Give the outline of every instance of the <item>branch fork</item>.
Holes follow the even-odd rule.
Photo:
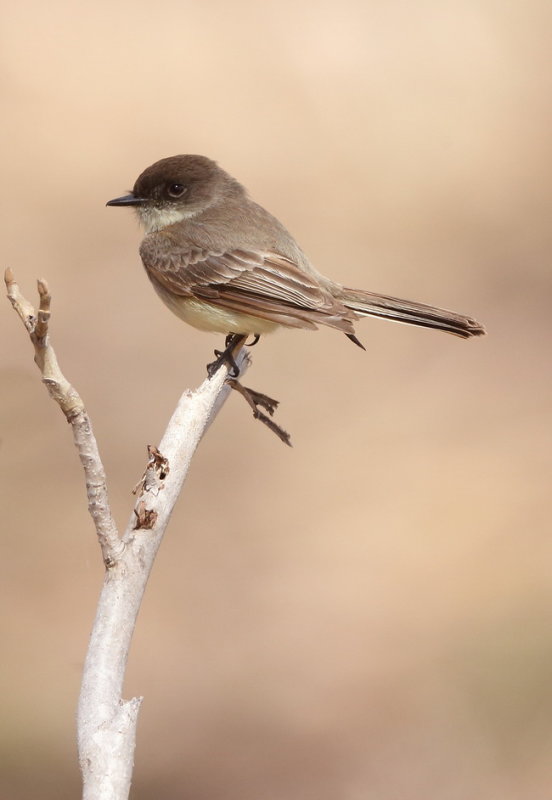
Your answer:
[[[106,571],[85,663],[78,707],[77,724],[79,758],[83,779],[83,800],[126,800],[129,792],[133,765],[137,720],[141,699],[122,700],[122,689],[129,648],[145,586],[171,514],[180,492],[197,445],[222,406],[231,390],[227,382],[228,370],[224,365],[194,392],[187,390],[181,396],[159,447],[148,446],[148,463],[142,478],[134,489],[136,499],[126,530],[120,535],[111,514],[105,473],[90,419],[79,394],[62,373],[50,340],[51,295],[45,280],[38,280],[39,305],[38,310],[22,295],[12,271],[7,269],[5,275],[8,298],[29,334],[43,383],[71,426],[74,440],[85,475],[89,511],[94,523]],[[249,357],[241,347],[236,355],[236,362],[242,375],[249,365]]]

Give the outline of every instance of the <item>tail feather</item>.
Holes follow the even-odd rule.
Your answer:
[[[361,290],[357,290],[343,287],[339,299],[344,305],[360,316],[371,316],[383,318],[403,323],[441,330],[464,338],[468,338],[485,334],[485,328],[473,318],[443,309],[415,302]]]

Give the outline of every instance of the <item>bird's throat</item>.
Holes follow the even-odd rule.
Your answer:
[[[176,206],[170,206],[158,207],[146,205],[136,206],[136,210],[140,222],[144,229],[146,234],[155,232],[194,216],[196,212]]]

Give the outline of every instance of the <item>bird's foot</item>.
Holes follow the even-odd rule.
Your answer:
[[[226,338],[224,351],[215,350],[214,353],[217,359],[207,365],[207,373],[209,378],[213,377],[220,367],[224,365],[228,366],[230,377],[235,378],[239,376],[240,372],[239,368],[234,357],[234,352],[245,343],[246,337],[240,334],[229,334]]]
[[[264,424],[273,432],[287,445],[291,446],[290,435],[272,420],[271,418],[279,404],[279,402],[264,394],[243,386],[235,377],[229,377],[226,382],[233,389],[243,396],[253,412],[253,416]],[[269,416],[259,410],[259,406],[268,412]]]
[[[253,341],[249,343],[245,342],[246,346],[251,347],[257,344],[257,343],[260,339],[260,334],[254,334],[254,336]],[[232,338],[236,334],[229,334],[226,336],[225,343],[225,347],[227,347],[231,344]]]

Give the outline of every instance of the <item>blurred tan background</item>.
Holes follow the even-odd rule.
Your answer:
[[[232,396],[199,450],[148,587],[130,659],[126,695],[143,694],[132,797],[207,800],[465,800],[542,800],[551,796],[552,690],[550,491],[551,103],[550,2],[535,0],[276,2],[22,2],[3,11],[2,36],[2,259],[34,299],[36,276],[47,276],[54,295],[52,334],[63,369],[84,397],[101,444],[116,518],[124,526],[149,443],[157,443],[181,390],[198,385],[219,339],[184,326],[165,309],[149,287],[137,255],[140,233],[132,215],[104,204],[131,187],[140,170],[159,158],[189,151],[214,157],[287,225],[320,270],[345,283],[436,304],[474,315],[488,326],[489,337],[472,342],[374,320],[357,326],[366,354],[333,331],[284,332],[260,341],[246,382],[280,399],[279,421],[294,437],[291,451],[255,421],[240,398]],[[81,668],[103,574],[70,430],[40,384],[24,329],[5,301],[2,308],[1,429],[3,512],[1,604],[2,686],[0,796],[14,800],[78,797],[74,718]]]

